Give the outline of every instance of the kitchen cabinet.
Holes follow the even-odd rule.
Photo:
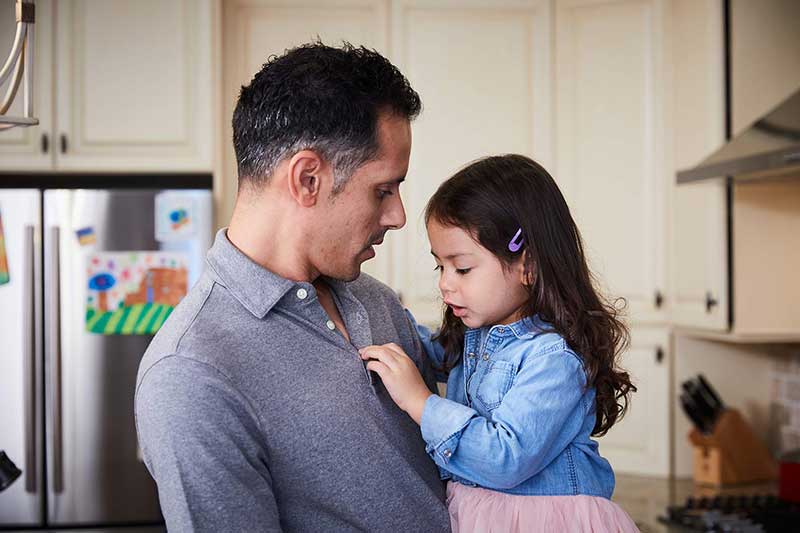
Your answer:
[[[510,152],[526,153],[552,168],[551,95],[552,12],[549,0],[477,1],[458,3],[436,0],[297,2],[290,5],[274,0],[242,0],[224,3],[226,117],[231,117],[240,85],[248,82],[271,54],[281,54],[285,49],[320,37],[324,42],[334,44],[344,40],[373,47],[388,56],[408,78],[423,100],[423,112],[413,124],[413,145],[408,177],[401,189],[407,213],[407,226],[401,230],[389,232],[375,259],[364,264],[363,269],[399,291],[405,303],[423,323],[436,324],[442,314],[437,279],[422,216],[424,206],[439,184],[464,164],[481,156]],[[223,213],[229,213],[235,193],[236,166],[229,132],[226,136],[226,171]]]
[[[694,166],[724,143],[725,132],[723,7],[720,0],[697,2],[690,0],[671,1],[671,40],[673,61],[671,115],[672,166],[677,170]],[[727,190],[724,181],[706,182],[675,186],[673,173],[668,180],[672,183],[672,276],[672,320],[675,325],[723,332],[728,326],[728,253]]]
[[[633,323],[662,324],[667,322],[667,239],[666,224],[668,169],[665,163],[665,103],[667,94],[664,40],[665,2],[658,0],[635,2],[621,1],[565,0],[556,3],[556,90],[557,100],[555,122],[557,153],[555,175],[565,195],[584,239],[590,266],[603,284],[604,292],[627,299],[629,320]]]
[[[270,55],[320,36],[324,42],[334,44],[344,40],[377,48],[400,68],[423,99],[423,112],[413,124],[413,144],[408,177],[401,188],[408,221],[403,230],[389,232],[375,259],[364,264],[363,269],[393,287],[420,322],[436,327],[441,317],[441,300],[422,215],[425,204],[441,182],[466,163],[485,155],[516,152],[535,158],[551,171],[564,193],[583,234],[593,268],[608,294],[628,299],[627,318],[634,328],[634,342],[622,358],[639,386],[631,416],[602,439],[601,450],[610,454],[618,471],[669,474],[669,336],[668,215],[671,174],[666,108],[669,97],[666,39],[666,1],[519,0],[454,2],[442,0],[346,0],[322,3],[311,0],[287,4],[279,0],[238,0],[224,3],[224,117],[231,117],[240,86],[248,82]],[[222,191],[221,224],[227,221],[235,196],[236,165],[229,131],[225,131],[225,176],[214,186]]]
[[[796,277],[800,262],[798,233],[800,229],[800,176],[787,176],[782,180],[757,182],[737,181],[729,185],[722,179],[674,186],[673,228],[674,232],[674,322],[686,334],[731,342],[800,342],[800,319],[796,305],[800,292]],[[794,22],[800,14],[800,6],[794,2],[771,0],[758,5],[740,0],[730,1],[730,77],[727,92],[724,68],[725,47],[721,1],[700,3],[683,0],[673,4],[676,11],[674,45],[675,60],[673,118],[674,164],[676,172],[696,165],[725,143],[725,94],[728,98],[730,134],[734,137],[772,109],[800,85],[800,62],[800,43]]]
[[[628,371],[638,391],[632,395],[628,413],[604,436],[598,439],[601,454],[607,458],[616,472],[656,476],[670,476],[671,441],[670,420],[672,406],[670,390],[670,380],[673,352],[668,328],[640,326],[631,329],[631,339],[629,349],[621,356],[620,365]]]
[[[3,155],[2,171],[25,170],[211,172],[213,151],[212,0],[136,1],[62,0],[37,2],[37,74],[35,89],[40,126],[0,134],[0,151]]]
[[[552,170],[552,11],[550,1],[510,2],[471,2],[466,4],[437,1],[407,0],[392,3],[392,58],[421,96],[425,110],[413,126],[414,136],[408,178],[402,189],[408,220],[405,229],[387,234],[393,265],[390,284],[401,292],[404,302],[422,323],[439,323],[441,316],[441,299],[423,218],[425,204],[441,183],[462,166],[479,157],[512,152],[528,155]]]

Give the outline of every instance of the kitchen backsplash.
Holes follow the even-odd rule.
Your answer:
[[[800,349],[795,349],[789,356],[779,358],[776,362],[772,377],[771,411],[773,416],[771,426],[775,430],[770,440],[775,452],[779,454],[791,450],[800,448]]]

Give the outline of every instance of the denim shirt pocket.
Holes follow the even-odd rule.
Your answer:
[[[486,410],[490,412],[497,408],[512,385],[513,379],[516,372],[516,366],[513,362],[498,360],[490,360],[487,365],[477,384],[475,397]]]

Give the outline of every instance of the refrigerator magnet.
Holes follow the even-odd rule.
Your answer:
[[[79,229],[75,231],[79,244],[83,246],[91,245],[96,243],[96,236],[93,227],[85,227]]]
[[[0,212],[0,285],[8,283],[10,280],[9,270],[5,244],[4,234],[2,222],[2,215]]]
[[[86,308],[86,330],[91,333],[108,335],[155,334],[187,292],[188,286],[188,259],[185,254],[173,252],[130,251],[126,252],[100,252],[87,255],[86,272],[87,303]]]
[[[155,198],[155,240],[162,242],[191,239],[196,233],[196,211],[195,200],[192,193],[170,191],[157,194]]]

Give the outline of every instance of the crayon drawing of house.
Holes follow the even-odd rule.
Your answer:
[[[188,291],[188,272],[186,259],[183,254],[172,252],[100,252],[89,255],[87,265],[87,289],[86,330],[92,333],[109,335],[152,334],[158,330]]]

